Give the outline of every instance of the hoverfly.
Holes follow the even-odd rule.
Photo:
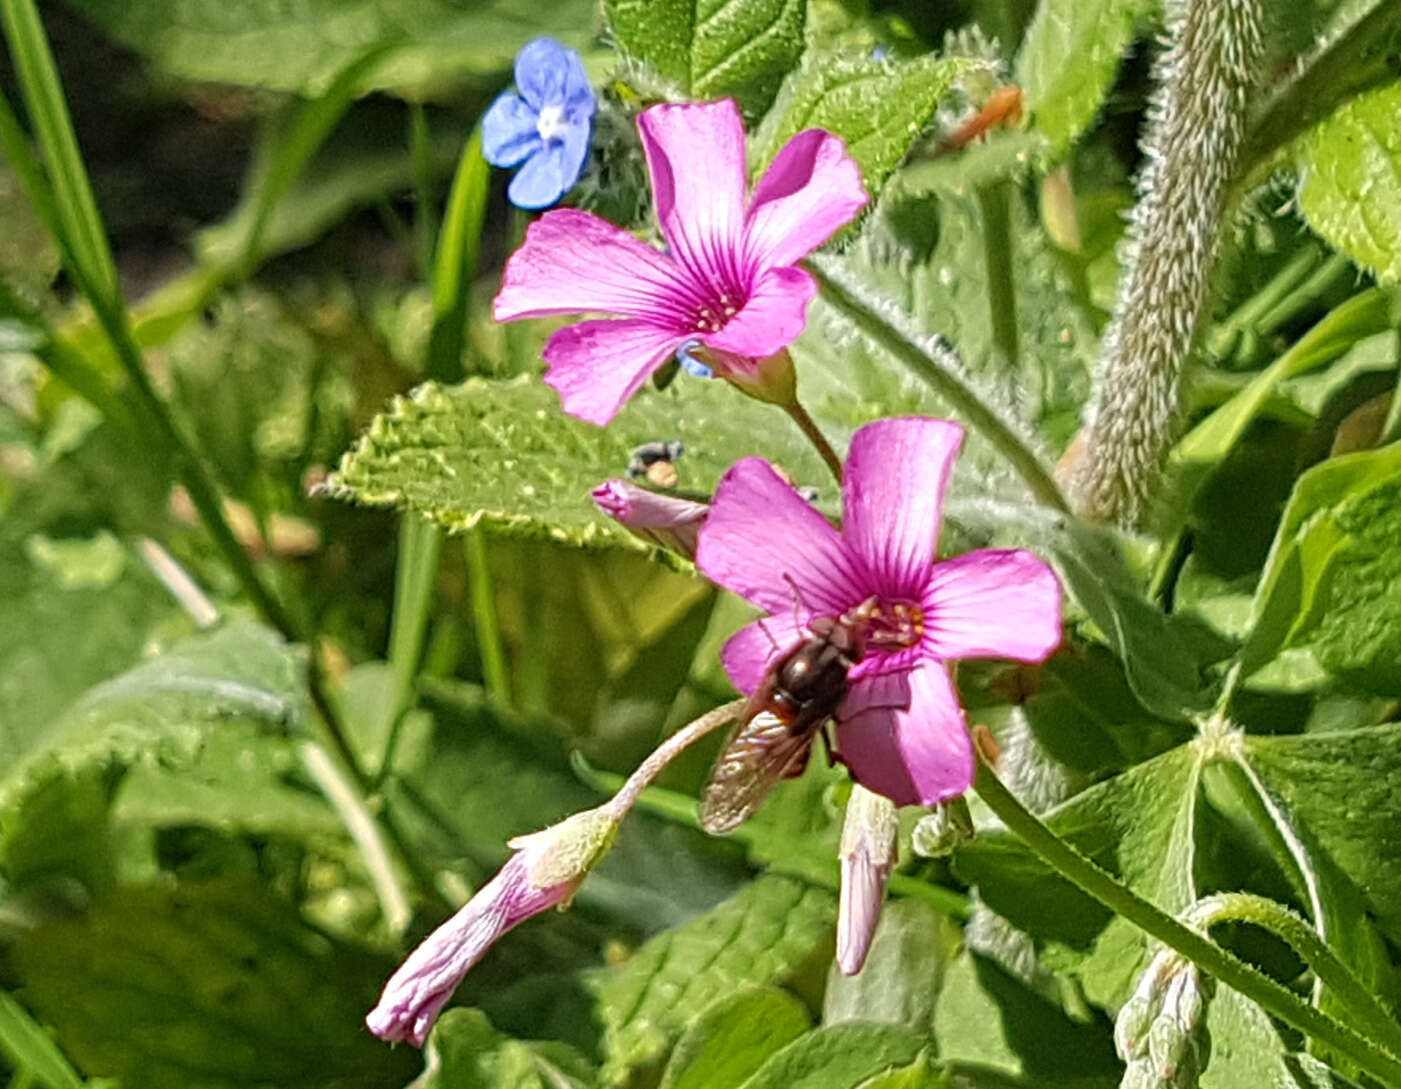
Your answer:
[[[865,628],[880,606],[874,597],[840,615],[814,618],[808,625],[808,637],[773,663],[741,714],[739,724],[720,753],[701,795],[699,814],[701,826],[713,835],[729,832],[750,818],[780,781],[802,774],[816,737],[834,717],[849,691],[849,672],[864,656],[867,642]]]

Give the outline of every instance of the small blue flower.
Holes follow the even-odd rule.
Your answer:
[[[482,118],[484,156],[496,167],[520,166],[508,189],[509,200],[520,208],[537,209],[555,204],[579,180],[588,157],[596,105],[594,93],[577,52],[548,37],[539,37],[524,45],[515,60],[516,91],[502,92]]]
[[[714,378],[714,369],[695,355],[694,352],[701,347],[701,341],[692,339],[686,342],[676,351],[676,357],[681,366],[686,372],[694,377],[705,379]]]

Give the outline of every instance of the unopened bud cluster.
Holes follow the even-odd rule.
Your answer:
[[[1128,1002],[1121,1008],[1114,1030],[1116,1050],[1127,1065],[1120,1089],[1189,1089],[1197,1084],[1199,1053],[1196,1036],[1204,1005],[1201,975],[1195,966],[1174,952],[1165,950],[1154,957]]]

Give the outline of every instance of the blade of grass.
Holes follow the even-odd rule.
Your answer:
[[[85,1084],[53,1041],[13,997],[0,990],[0,1048],[18,1071],[29,1074],[48,1089],[84,1089]]]
[[[430,600],[441,556],[443,532],[437,525],[417,515],[406,513],[401,517],[396,568],[396,583],[389,639],[389,659],[393,680],[393,699],[387,712],[388,720],[384,725],[386,741],[377,774],[380,781],[391,766],[406,713],[411,707],[415,680],[422,654],[428,622],[431,614]]]
[[[479,124],[465,145],[455,173],[435,256],[433,278],[433,302],[434,318],[430,341],[427,371],[430,377],[440,381],[459,381],[465,377],[462,359],[470,282],[476,270],[481,232],[485,217],[490,187],[490,168],[482,154],[482,132]]]

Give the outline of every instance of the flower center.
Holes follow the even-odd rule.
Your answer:
[[[887,653],[915,646],[922,640],[925,627],[924,607],[917,603],[902,601],[888,602],[880,598],[872,598],[861,607],[858,619],[868,649],[879,648]]]
[[[728,292],[722,292],[717,297],[704,303],[696,310],[693,320],[693,324],[696,330],[702,332],[719,332],[729,320],[737,314],[744,301]]]
[[[537,131],[542,141],[549,142],[563,136],[568,126],[564,117],[564,108],[560,105],[550,105],[542,108],[539,112],[537,122]]]

